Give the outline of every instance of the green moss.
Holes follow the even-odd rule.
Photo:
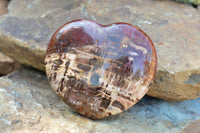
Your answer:
[[[175,1],[179,1],[192,4],[195,5],[199,5],[200,4],[200,0],[177,0]]]

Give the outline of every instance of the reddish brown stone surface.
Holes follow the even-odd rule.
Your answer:
[[[59,28],[53,36],[48,46],[45,59],[46,69],[47,75],[51,85],[58,95],[70,106],[80,113],[92,119],[98,119],[117,114],[131,107],[141,99],[146,93],[148,91],[149,85],[152,81],[155,75],[157,64],[157,60],[155,48],[149,37],[142,31],[136,27],[126,23],[116,23],[104,26],[96,23],[97,22],[86,20],[76,20],[68,23]]]

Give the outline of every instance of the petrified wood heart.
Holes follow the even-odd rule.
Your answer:
[[[55,92],[71,107],[81,114],[93,119],[98,119],[117,114],[131,107],[146,94],[149,85],[152,81],[155,75],[157,64],[157,60],[155,48],[151,40],[143,31],[136,27],[126,23],[116,23],[105,26],[89,20],[75,20],[64,25],[58,29],[52,37],[48,46],[45,59],[46,67],[46,72],[50,83]]]

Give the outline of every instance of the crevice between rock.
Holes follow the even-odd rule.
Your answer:
[[[5,55],[3,55],[0,51],[0,77],[3,76],[4,76],[18,69],[19,69],[20,65],[18,62]]]

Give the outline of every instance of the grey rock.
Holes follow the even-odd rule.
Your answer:
[[[107,132],[124,133],[162,133],[176,133],[188,130],[188,126],[190,126],[196,121],[200,121],[200,99],[184,101],[182,102],[170,102],[146,96],[137,104],[121,114],[104,119],[95,121],[84,117],[75,112],[64,103],[59,98],[52,90],[48,83],[45,73],[25,67],[22,67],[21,69],[10,75],[0,78],[0,132],[21,133],[28,132],[32,133],[41,132],[55,132],[86,133],[103,133]]]

